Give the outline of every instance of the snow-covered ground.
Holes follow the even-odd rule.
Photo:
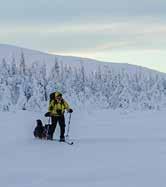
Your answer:
[[[4,113],[0,113],[0,186],[3,187],[91,187],[166,187],[166,120],[165,115],[166,111],[137,113],[129,113],[110,111],[94,111],[92,112],[76,112],[72,114],[71,131],[70,135],[76,143],[72,146],[58,142],[37,140],[33,138],[32,132],[35,125],[35,120],[39,118],[43,120],[42,114],[29,112]],[[58,127],[54,138],[58,138],[59,129]]]

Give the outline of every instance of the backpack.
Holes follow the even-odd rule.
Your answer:
[[[49,100],[49,104],[54,100],[55,102],[55,96],[59,96],[58,95],[62,96],[62,93],[57,91],[56,92],[52,92],[49,97],[50,97]],[[63,102],[64,102],[63,98],[62,101]]]

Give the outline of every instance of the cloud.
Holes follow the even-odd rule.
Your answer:
[[[152,22],[144,18],[144,21],[140,20],[135,21],[131,20],[125,21],[120,21],[108,23],[89,23],[65,24],[53,25],[49,24],[45,26],[46,25],[39,25],[35,26],[27,25],[22,25],[18,27],[11,27],[13,26],[3,27],[0,31],[1,41],[13,41],[17,42],[22,41],[22,43],[26,43],[25,47],[29,46],[33,48],[38,48],[42,50],[62,52],[83,51],[106,51],[119,50],[123,49],[123,50],[143,48],[149,49],[160,48],[165,48],[166,44],[166,38],[165,34],[166,32],[166,28],[165,24],[156,22]]]
[[[38,1],[30,0],[27,1],[23,0],[16,0],[12,1],[10,0],[6,0],[1,2],[0,11],[0,18],[1,22],[8,23],[12,23],[14,22],[18,24],[25,23],[31,23],[44,24],[49,23],[54,24],[65,23],[80,22],[95,21],[95,22],[99,21],[110,20],[135,17],[144,16],[159,17],[163,19],[166,17],[165,13],[166,9],[166,1],[164,0],[115,0],[117,1],[111,0],[104,0],[100,1],[92,0],[72,0],[68,1],[64,0],[36,0]]]
[[[141,50],[145,55],[141,57],[150,61],[153,60],[147,56],[155,54],[157,58],[160,53],[163,61],[164,57],[163,52],[166,48],[166,13],[166,0],[160,0],[104,0],[100,1],[94,0],[72,0],[68,1],[64,0],[27,0],[17,0],[13,1],[9,0],[1,1],[0,12],[0,41],[3,43],[7,43],[48,52],[64,54],[70,54],[74,55],[106,59],[111,60],[110,55],[117,62],[119,58],[122,61],[133,60],[135,61],[140,60]],[[129,58],[133,55],[133,59]]]

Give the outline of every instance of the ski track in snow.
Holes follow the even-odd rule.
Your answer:
[[[140,112],[130,113],[110,111],[102,111],[84,112],[76,112],[72,114],[71,129],[70,136],[74,142],[73,146],[68,145],[63,143],[48,141],[34,139],[32,134],[35,124],[35,120],[39,118],[45,121],[41,113],[27,112],[19,111],[15,113],[0,113],[1,120],[0,143],[0,164],[1,168],[0,175],[0,186],[5,187],[44,187],[48,186],[69,187],[97,187],[102,186],[125,187],[164,187],[166,182],[166,126],[165,111],[151,112]],[[55,138],[59,138],[59,126],[55,134]],[[66,124],[68,117],[66,116]]]

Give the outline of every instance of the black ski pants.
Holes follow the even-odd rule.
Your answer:
[[[52,116],[51,119],[51,131],[50,135],[51,133],[51,138],[53,138],[53,135],[55,131],[57,124],[58,123],[59,123],[60,129],[60,137],[61,139],[64,138],[65,130],[65,120],[64,115],[60,115],[62,116]]]

